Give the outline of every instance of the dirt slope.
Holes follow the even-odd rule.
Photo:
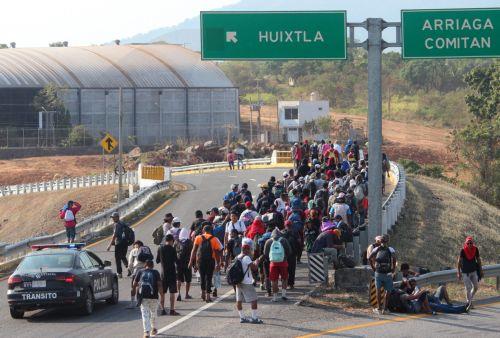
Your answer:
[[[0,198],[0,242],[5,242],[12,243],[27,238],[56,232],[64,229],[63,220],[58,218],[58,212],[68,200],[75,200],[82,204],[82,209],[77,215],[77,220],[80,221],[88,217],[111,207],[116,191],[116,186],[112,185],[89,188],[85,188],[52,192],[33,193],[28,195],[20,196],[12,196]]]
[[[435,269],[440,267],[455,266],[457,256],[466,236],[470,235],[474,237],[478,244],[483,261],[490,264],[497,263],[500,257],[500,210],[484,202],[468,193],[442,181],[420,176],[409,176],[407,186],[407,196],[404,213],[395,229],[394,233],[391,237],[391,245],[397,249],[400,262],[406,261],[411,264]]]

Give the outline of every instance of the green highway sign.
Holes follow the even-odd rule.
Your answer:
[[[204,60],[231,60],[235,59],[246,60],[279,59],[346,59],[347,55],[346,24],[346,11],[303,11],[297,12],[201,12],[201,55]]]
[[[486,8],[484,9],[453,9],[431,10],[401,10],[402,45],[402,57],[407,59],[416,58],[443,58],[500,57],[500,8]]]

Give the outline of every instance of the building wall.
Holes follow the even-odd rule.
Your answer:
[[[135,137],[138,145],[149,145],[167,142],[174,142],[179,139],[190,140],[216,140],[220,142],[226,138],[229,125],[234,136],[239,134],[239,121],[238,90],[234,88],[143,88],[131,89],[123,89],[123,131],[126,139]],[[70,112],[73,125],[80,123],[88,127],[91,134],[96,137],[107,131],[118,138],[118,131],[119,89],[62,89],[59,94]],[[186,103],[188,108],[188,113],[186,116]]]

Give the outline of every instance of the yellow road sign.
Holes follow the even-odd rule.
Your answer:
[[[102,140],[101,140],[100,144],[105,151],[109,153],[110,153],[118,146],[118,142],[111,134],[107,133],[106,134]]]

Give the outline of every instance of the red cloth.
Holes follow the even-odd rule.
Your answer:
[[[76,216],[77,212],[81,209],[81,205],[77,202],[74,202],[71,208],[69,209],[72,211],[75,218],[75,220],[69,221],[65,221],[65,227],[75,227],[76,225]],[[67,209],[62,209],[61,211],[60,209],[59,216],[62,220],[63,219],[65,218],[65,214]]]
[[[247,230],[246,233],[246,237],[251,239],[253,240],[257,234],[262,235],[265,233],[265,226],[262,220],[258,219],[255,219]]]
[[[235,153],[234,153],[230,152],[232,153],[227,153],[227,161],[230,162],[234,162],[235,160]]]
[[[270,271],[269,278],[271,281],[275,281],[279,280],[280,276],[282,280],[284,280],[288,279],[288,263],[289,262],[286,261],[282,262],[271,262],[270,265]]]
[[[301,160],[302,158],[302,149],[299,145],[297,148],[296,146],[295,156],[295,160]]]
[[[467,245],[468,240],[469,241],[473,241],[473,238],[470,236],[468,236],[465,241],[463,245],[463,249],[466,257],[468,260],[472,260],[475,256],[476,254],[477,248],[474,244],[471,246]]]

